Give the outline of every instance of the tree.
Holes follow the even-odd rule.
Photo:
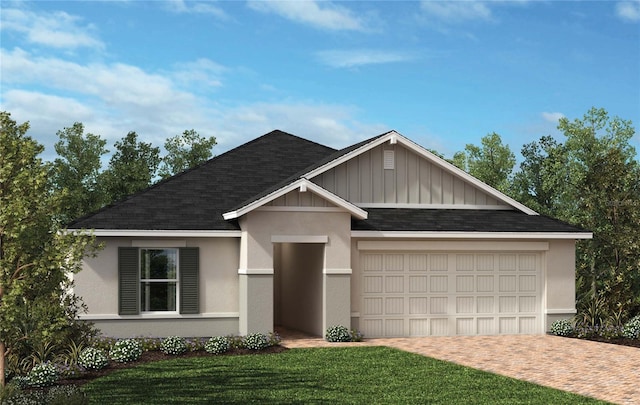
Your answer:
[[[111,158],[107,170],[103,172],[100,178],[104,185],[106,192],[108,202],[114,202],[136,192],[144,189],[151,185],[160,163],[160,151],[158,147],[153,147],[151,143],[147,143],[139,141],[136,132],[129,132],[123,139],[115,143],[115,152]]]
[[[462,169],[489,185],[505,193],[509,189],[511,174],[515,165],[515,156],[508,145],[503,145],[501,138],[496,132],[484,136],[481,140],[481,147],[470,144],[466,144],[464,152],[457,152],[453,158],[452,163]]]
[[[548,135],[540,138],[538,142],[532,142],[524,145],[521,152],[524,158],[520,165],[520,169],[514,176],[510,193],[515,199],[540,213],[548,215],[556,215],[565,203],[566,198],[564,191],[568,177],[566,148],[552,137]]]
[[[162,178],[166,178],[198,165],[208,160],[212,155],[211,149],[216,145],[216,138],[212,136],[206,139],[197,133],[194,129],[189,130],[185,130],[182,135],[178,135],[167,139],[164,145],[167,153],[163,159],[159,174]]]
[[[0,385],[5,386],[5,359],[21,342],[29,339],[51,337],[68,327],[74,320],[68,316],[78,311],[68,307],[78,303],[69,292],[70,280],[69,275],[80,270],[82,257],[93,250],[93,239],[88,235],[63,232],[54,218],[54,213],[59,212],[61,201],[60,194],[51,191],[49,179],[50,167],[37,156],[44,150],[42,146],[26,135],[29,127],[28,123],[17,125],[8,112],[0,112]],[[31,324],[33,328],[21,328],[26,324]]]
[[[54,189],[65,193],[62,198],[63,211],[60,216],[65,223],[98,209],[105,203],[104,189],[98,184],[98,178],[101,171],[101,157],[109,151],[105,147],[106,141],[99,136],[90,133],[84,134],[84,127],[82,123],[76,122],[72,126],[57,132],[59,140],[54,146],[59,157],[54,161],[52,174]]]
[[[640,166],[636,158],[636,152],[629,142],[636,132],[631,122],[616,117],[610,118],[605,110],[592,108],[579,120],[570,121],[566,118],[560,119],[558,127],[566,136],[567,174],[564,191],[563,206],[557,211],[560,218],[593,231],[593,240],[579,242],[578,247],[577,274],[584,288],[579,305],[588,305],[598,298],[603,298],[604,311],[610,315],[619,312],[628,315],[636,311],[640,305],[640,219]]]

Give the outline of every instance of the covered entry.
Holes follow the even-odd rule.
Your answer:
[[[323,335],[323,275],[325,243],[274,243],[274,320],[275,326],[281,326],[315,335]]]

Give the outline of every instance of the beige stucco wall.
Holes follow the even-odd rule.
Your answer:
[[[554,320],[572,318],[575,314],[575,240],[553,240],[549,242],[549,250],[546,254],[546,275],[545,280],[546,322],[545,327],[547,332]]]
[[[350,233],[351,216],[348,212],[326,211],[299,211],[295,207],[287,211],[270,211],[258,210],[250,212],[240,219],[240,224],[243,233],[240,251],[240,271],[247,274],[241,275],[240,292],[240,333],[247,333],[273,329],[274,302],[258,298],[268,293],[273,294],[274,253],[274,243],[281,243],[284,237],[286,243],[298,244],[305,241],[307,237],[325,237],[322,261],[322,285],[322,327],[318,328],[318,322],[314,321],[309,326],[314,334],[322,334],[328,323],[334,320],[344,320],[343,324],[348,327],[350,322],[349,315],[350,298],[349,277],[343,278],[335,277],[341,272],[350,272],[350,260],[351,256]],[[260,283],[257,279],[271,277],[271,286],[266,282]],[[254,280],[261,285],[253,285]],[[333,311],[340,311],[344,313],[337,314]],[[329,303],[326,297],[332,297]],[[319,291],[314,289],[314,295]],[[275,238],[281,242],[274,242]]]
[[[74,276],[75,285],[74,291],[88,307],[88,313],[82,318],[95,322],[105,334],[115,336],[138,334],[143,335],[160,335],[172,332],[195,336],[195,333],[211,336],[215,330],[224,334],[238,334],[239,295],[238,275],[240,238],[125,238],[103,237],[97,240],[105,245],[96,258],[86,258],[83,263],[83,270]],[[118,316],[118,247],[134,246],[142,243],[151,246],[156,242],[159,247],[179,246],[200,247],[200,315],[190,316],[175,314]],[[209,329],[212,333],[204,333]]]

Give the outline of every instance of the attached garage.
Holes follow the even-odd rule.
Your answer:
[[[520,334],[544,333],[543,290],[543,264],[544,250],[548,244],[539,242],[528,245],[524,243],[502,243],[503,250],[481,250],[429,251],[367,250],[376,246],[375,242],[360,242],[360,250],[360,328],[367,337]],[[461,248],[469,249],[474,243],[456,243]],[[495,242],[481,244],[484,249],[497,246]],[[398,242],[398,249],[412,244]],[[511,250],[524,246],[530,248],[526,250]]]

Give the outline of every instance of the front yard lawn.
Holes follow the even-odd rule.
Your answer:
[[[83,387],[95,404],[175,403],[180,404],[211,403],[290,403],[415,404],[420,403],[443,404],[485,403],[490,404],[575,404],[604,403],[573,394],[385,347],[343,347],[335,348],[293,349],[286,352],[260,355],[194,357],[148,363],[134,368],[119,370],[107,376],[95,380]]]

